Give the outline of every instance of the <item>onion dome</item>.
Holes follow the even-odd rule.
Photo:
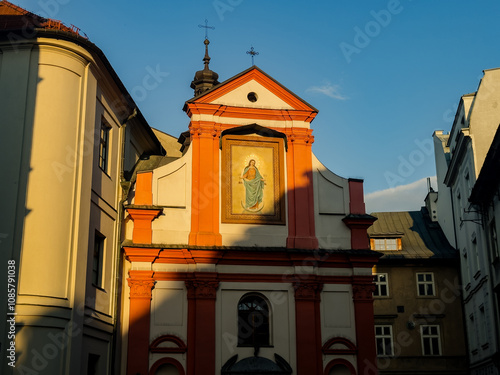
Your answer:
[[[194,91],[194,95],[197,96],[206,91],[210,89],[215,85],[219,84],[218,78],[218,74],[209,69],[209,65],[210,59],[208,52],[209,39],[204,39],[205,49],[205,55],[203,59],[204,63],[204,69],[196,72],[193,80],[190,86]]]

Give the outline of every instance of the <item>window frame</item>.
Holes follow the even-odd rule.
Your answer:
[[[436,295],[436,287],[435,283],[434,272],[417,272],[416,275],[417,297],[435,297]],[[420,291],[420,285],[424,286],[424,291],[427,291],[427,286],[430,285],[432,286],[432,294],[427,294],[427,292],[424,293],[426,294],[421,294]],[[430,275],[431,277],[431,281],[425,280],[425,275]],[[419,280],[419,275],[424,275],[424,280],[420,281]]]
[[[420,325],[420,331],[422,351],[422,356],[442,356],[442,347],[441,342],[440,325]],[[432,333],[424,334],[424,329],[427,328],[429,329],[436,328],[438,333],[434,334]],[[425,351],[425,344],[426,340],[429,340],[429,348],[432,353],[426,354]],[[432,342],[433,340],[437,340],[437,347],[438,353],[434,353],[434,348],[433,350],[434,345]]]
[[[106,243],[106,237],[96,229],[94,235],[94,240],[92,254],[92,258],[91,279],[92,285],[98,288],[102,288],[103,284],[103,265],[104,255]]]
[[[266,297],[259,293],[255,293],[251,292],[244,295],[239,299],[237,307],[238,342],[237,347],[272,347],[272,338],[271,331],[272,333],[271,314],[272,314],[270,304]],[[250,329],[247,334],[244,333],[244,329],[248,329],[247,326],[243,326],[243,324],[247,325],[252,312],[259,314],[263,317],[263,328],[259,325]],[[259,302],[254,305],[262,307],[264,312],[250,309],[250,312],[241,309],[241,304],[250,302],[254,303],[257,301]],[[256,333],[263,337],[261,337],[256,339]]]
[[[374,237],[370,239],[371,245],[371,249],[375,251],[398,251],[402,250],[402,245],[401,238],[399,237]],[[387,242],[390,241],[390,244]],[[383,241],[383,243],[380,242]]]
[[[375,331],[375,335],[376,353],[377,357],[394,357],[394,343],[392,325],[382,324],[374,324]],[[389,341],[390,353],[386,353],[387,345],[388,344],[384,341],[388,339]],[[382,328],[382,334],[377,334],[377,328]],[[379,340],[383,340],[383,346],[379,346]],[[385,333],[384,330],[389,327],[389,334]],[[383,353],[379,353],[379,348],[383,348]]]
[[[100,169],[107,175],[109,171],[109,156],[110,140],[111,126],[102,118],[101,123],[99,140],[98,164]]]
[[[389,287],[389,283],[388,278],[389,280],[389,274],[387,273],[373,273],[372,276],[374,277],[375,291],[373,292],[373,296],[378,298],[381,297],[388,297],[390,296]],[[383,286],[385,286],[386,294],[381,294],[381,290]],[[380,281],[379,276],[385,276],[386,280],[384,281]]]

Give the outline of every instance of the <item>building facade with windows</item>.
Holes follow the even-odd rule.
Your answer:
[[[383,253],[373,272],[375,286],[374,299],[375,333],[379,374],[467,374],[466,349],[459,272],[458,256],[455,249],[450,246],[439,226],[429,215],[432,210],[430,203],[436,193],[430,192],[426,200],[427,206],[420,211],[406,212],[388,212],[372,213],[378,219],[368,230],[372,249]]]
[[[445,232],[450,242],[454,242],[460,253],[460,258],[465,316],[467,331],[470,368],[472,374],[500,374],[499,339],[498,261],[496,255],[498,221],[496,219],[495,182],[499,171],[490,166],[494,163],[498,129],[500,121],[500,109],[498,103],[500,96],[500,69],[484,70],[484,75],[476,92],[461,97],[451,130],[448,134],[438,131],[434,133],[437,178],[439,195],[437,201],[439,221],[448,220],[443,225],[449,229]]]
[[[120,254],[123,187],[128,187],[122,171],[131,170],[141,154],[160,154],[163,149],[102,52],[73,28],[69,28],[56,21],[39,17],[6,1],[0,1],[0,122],[2,129],[0,147],[5,157],[1,191],[2,201],[0,259],[2,265],[13,265],[10,284],[16,286],[7,294],[6,286],[0,292],[1,315],[15,320],[15,337],[10,335],[12,325],[0,324],[0,374],[98,374],[113,373],[119,363],[120,330],[121,286],[117,281],[120,268]],[[16,351],[12,359],[4,355],[13,346]]]
[[[375,334],[373,322],[373,280],[371,270],[380,255],[370,250],[366,231],[375,219],[365,213],[362,180],[341,178],[330,171],[312,154],[312,122],[318,111],[255,66],[221,83],[210,69],[207,39],[204,69],[197,72],[191,86],[196,95],[185,103],[187,130],[178,140],[150,128],[103,54],[74,27],[37,16],[6,1],[0,1],[0,113],[2,117],[2,147],[10,156],[1,189],[4,197],[8,197],[2,217],[2,263],[14,265],[16,278],[15,370],[20,373],[55,374],[236,374],[262,372],[269,374],[376,374]],[[8,325],[1,324],[0,349],[8,349]],[[5,288],[0,293],[4,317],[8,312],[9,296]],[[13,371],[8,358],[2,355],[1,374]]]
[[[313,138],[311,124],[318,111],[258,68],[254,66],[219,84],[217,74],[209,69],[208,43],[206,39],[205,68],[196,73],[191,86],[196,95],[185,103],[184,110],[189,118],[188,130],[179,137],[181,158],[152,157],[137,164],[127,205],[126,236],[123,246],[127,261],[124,270],[129,286],[125,288],[124,331],[129,336],[121,351],[128,354],[122,365],[129,374],[254,374],[359,374],[376,373],[375,339],[373,326],[372,267],[380,255],[370,250],[366,231],[375,218],[365,213],[361,180],[341,178],[327,169],[312,153]]]

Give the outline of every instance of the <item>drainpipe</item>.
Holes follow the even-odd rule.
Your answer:
[[[117,360],[121,361],[121,359],[117,352],[119,329],[119,324],[120,320],[118,316],[119,311],[119,302],[122,288],[120,283],[121,277],[122,258],[121,257],[121,243],[122,229],[124,210],[123,203],[127,200],[131,182],[124,178],[125,153],[126,131],[127,123],[137,116],[137,108],[134,108],[133,112],[122,122],[120,130],[121,132],[121,155],[119,168],[120,172],[119,180],[121,189],[121,197],[117,209],[117,221],[116,226],[117,230],[115,246],[116,246],[115,272],[114,283],[114,300],[113,315],[114,319],[113,332],[113,336],[111,346],[110,374],[118,374],[116,363]]]

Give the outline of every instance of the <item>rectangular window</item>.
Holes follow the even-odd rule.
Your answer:
[[[92,284],[98,287],[102,287],[102,268],[104,248],[106,237],[97,231],[95,232],[94,241],[93,255],[92,266]]]
[[[372,239],[372,250],[389,251],[394,251],[401,250],[400,243],[400,239],[396,238],[374,238],[376,239]]]
[[[434,296],[435,294],[435,289],[434,284],[433,273],[429,272],[425,272],[427,273],[417,273],[417,283],[418,295],[421,296]]]
[[[375,286],[375,290],[373,294],[375,297],[389,296],[388,278],[388,274],[386,273],[378,273],[373,275],[374,279]]]
[[[376,340],[377,356],[381,357],[386,356],[393,356],[393,345],[392,330],[392,326],[388,325],[375,325],[375,336]]]
[[[440,331],[438,325],[420,325],[422,345],[422,351],[423,355],[428,356],[434,356],[441,355]]]
[[[101,123],[100,135],[99,154],[99,166],[103,172],[108,173],[108,164],[109,142],[109,135],[111,127],[103,120]]]

